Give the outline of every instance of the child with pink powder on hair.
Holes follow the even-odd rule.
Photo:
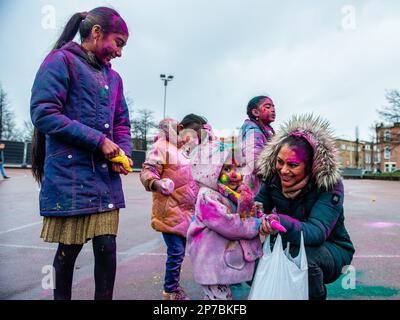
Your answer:
[[[201,285],[204,292],[204,298],[212,300],[225,300],[232,299],[230,285],[251,280],[255,266],[255,260],[262,256],[261,244],[259,234],[261,230],[263,234],[267,227],[266,222],[257,218],[252,193],[248,186],[242,183],[242,176],[240,172],[240,165],[232,146],[217,142],[200,146],[192,156],[191,165],[192,176],[200,186],[195,209],[195,215],[187,233],[189,255],[193,266],[194,280]]]

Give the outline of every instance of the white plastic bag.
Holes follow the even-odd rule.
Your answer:
[[[263,248],[264,255],[259,262],[248,299],[251,300],[308,300],[308,268],[306,254],[304,244],[303,234],[301,232],[301,240],[299,253],[297,257],[293,258],[289,253],[289,242],[285,252],[283,249],[281,236],[278,234],[272,254],[270,248],[270,236],[265,240]]]

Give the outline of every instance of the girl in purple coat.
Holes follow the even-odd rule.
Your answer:
[[[262,180],[259,174],[259,168],[257,165],[257,161],[263,149],[272,138],[275,133],[271,125],[275,120],[276,115],[275,106],[271,98],[267,96],[256,96],[250,100],[247,106],[247,111],[248,119],[245,120],[241,128],[242,150],[243,155],[246,162],[246,166],[244,170],[244,183],[248,185],[256,197],[261,187]]]
[[[112,299],[116,268],[116,236],[118,227],[119,209],[125,207],[120,175],[129,173],[121,165],[107,161],[123,152],[129,157],[131,153],[130,121],[126,103],[124,98],[122,81],[118,73],[112,70],[110,62],[114,57],[120,57],[129,35],[126,23],[114,9],[100,7],[87,12],[77,13],[71,17],[55,46],[42,63],[33,84],[31,102],[31,118],[35,128],[32,152],[32,172],[40,186],[40,214],[44,217],[41,237],[47,242],[59,243],[53,264],[55,271],[54,299],[71,299],[71,289],[75,261],[84,244],[92,238],[95,261],[95,299]],[[81,44],[72,41],[79,29]]]
[[[195,208],[195,215],[188,231],[188,251],[193,267],[194,280],[201,285],[204,291],[205,299],[217,299],[226,300],[232,298],[230,285],[250,280],[255,267],[255,260],[262,255],[259,233],[266,230],[266,222],[256,218],[252,191],[243,183],[238,162],[233,153],[232,146],[228,146],[218,142],[204,144],[194,151],[191,163],[191,168],[193,177],[200,187]]]

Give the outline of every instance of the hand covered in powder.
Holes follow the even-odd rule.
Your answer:
[[[266,235],[271,234],[269,235],[274,235],[278,233],[278,230],[273,229],[271,225],[274,222],[272,221],[280,222],[280,219],[278,215],[276,214],[270,214],[265,216],[260,220],[262,220],[262,224],[261,227],[260,232],[262,235]]]
[[[168,178],[164,178],[164,179],[154,181],[152,187],[156,192],[160,192],[162,194],[166,196],[170,195],[173,191],[175,186],[173,181],[172,180]]]
[[[238,212],[241,218],[245,218],[250,217],[255,215],[256,211],[256,209],[254,205],[254,199],[253,194],[251,190],[247,185],[243,184],[237,189],[237,191],[240,195],[239,199],[238,200]]]

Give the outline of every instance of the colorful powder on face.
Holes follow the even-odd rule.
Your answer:
[[[224,174],[222,174],[220,178],[221,183],[226,184],[228,184],[230,181],[230,179],[228,175]]]
[[[220,182],[226,185],[232,182],[237,182],[242,181],[242,176],[239,172],[234,171],[234,172],[228,174],[230,175],[224,174],[226,173],[221,174],[220,179],[219,177]]]

